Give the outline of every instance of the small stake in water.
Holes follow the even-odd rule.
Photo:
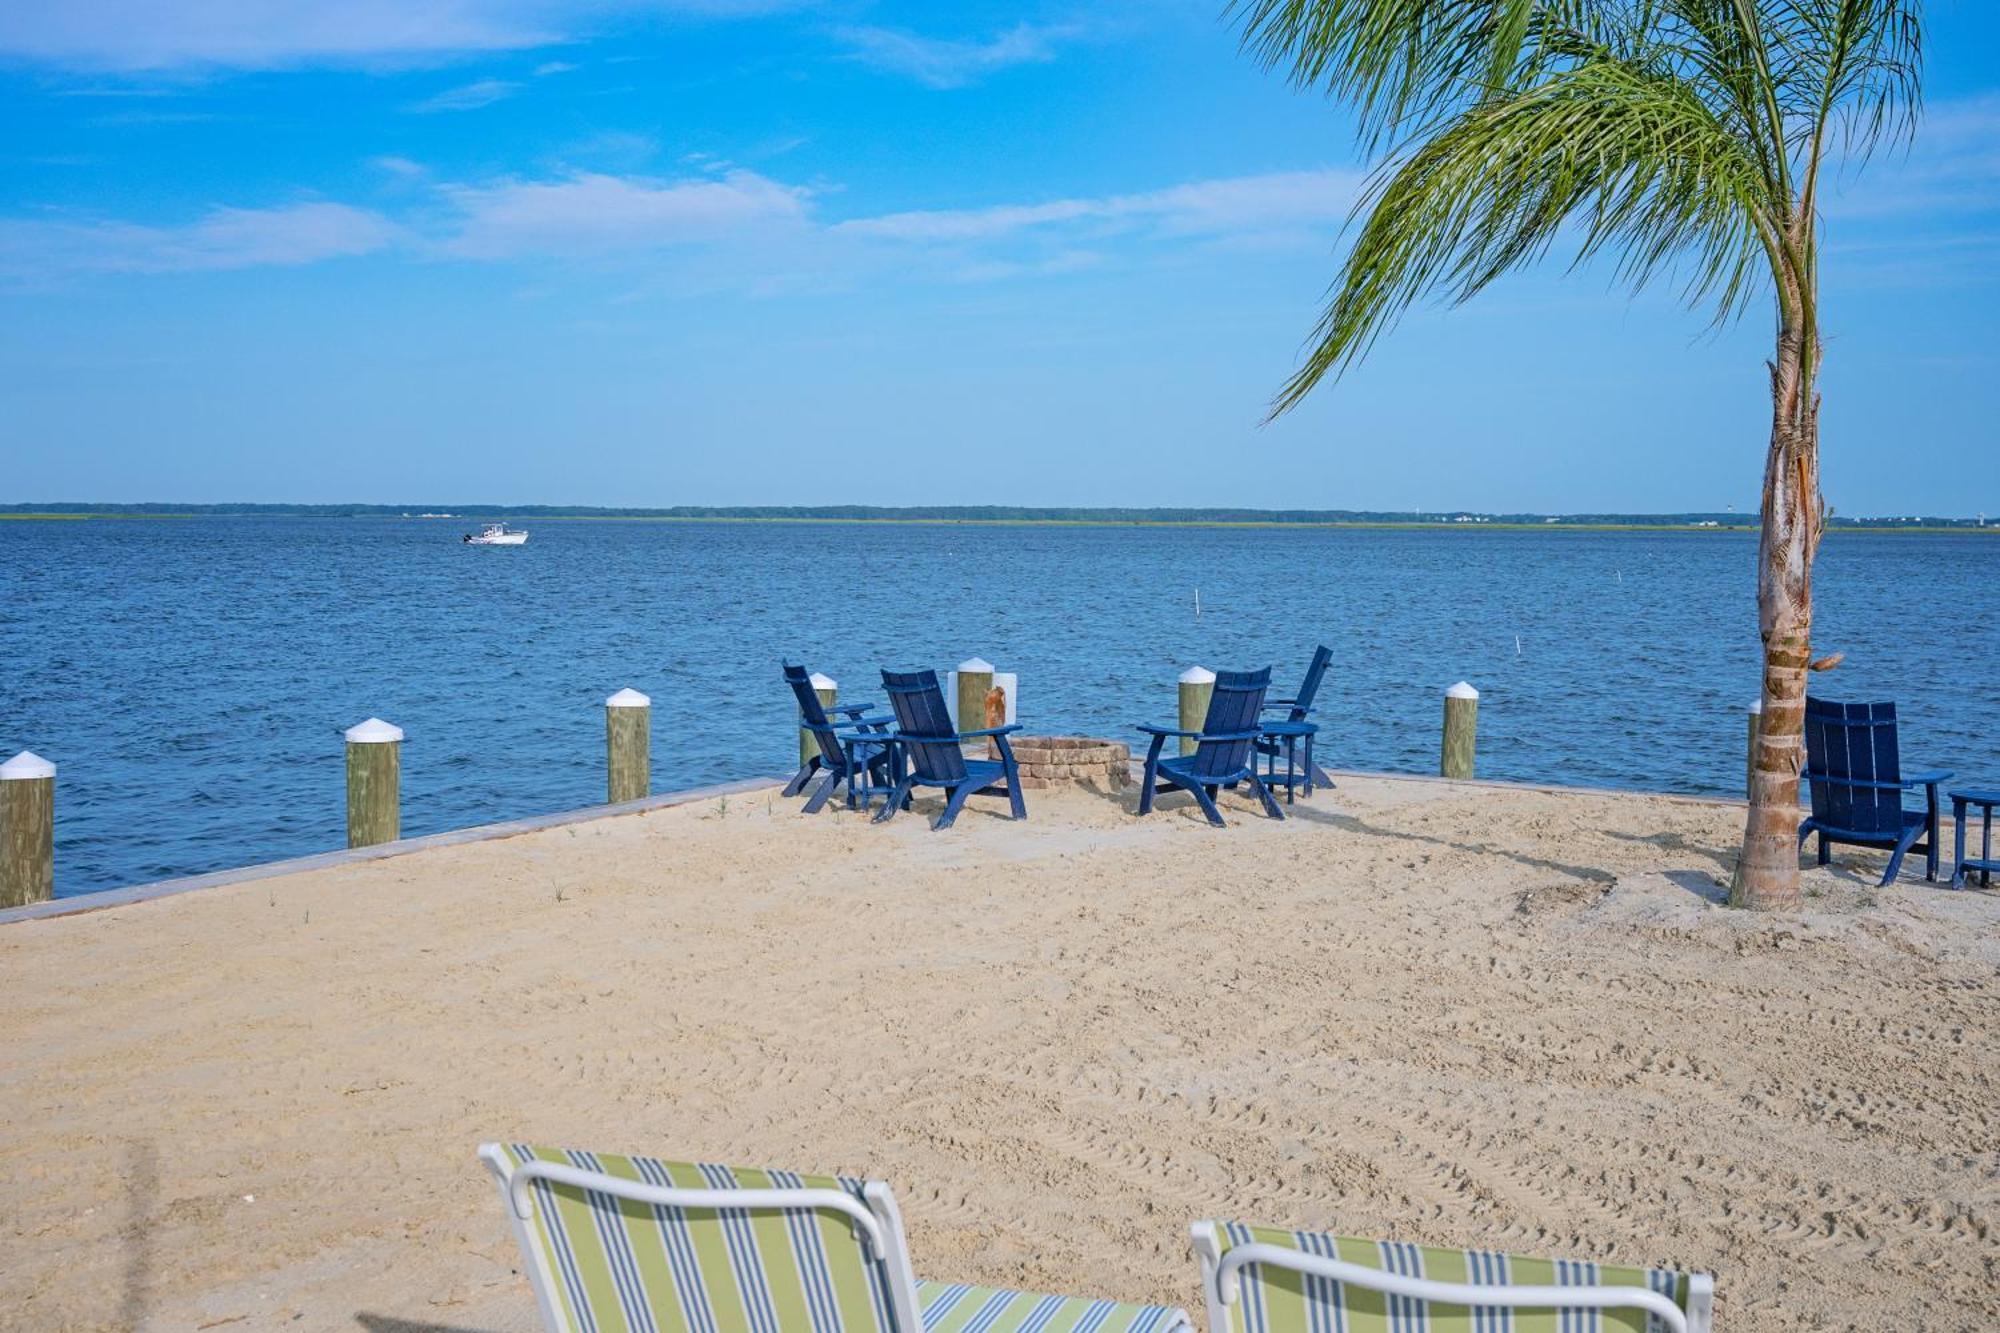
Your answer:
[[[1522,648],[1520,636],[1518,634],[1515,636],[1516,646],[1516,658],[1522,657]]]
[[[1197,585],[1194,589],[1194,613],[1198,619],[1201,614],[1201,602],[1199,588]]]

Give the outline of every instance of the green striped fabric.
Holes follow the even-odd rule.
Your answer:
[[[1189,1328],[1184,1314],[1175,1308],[1056,1296],[958,1284],[918,1281],[916,1295],[925,1333],[1171,1333]]]
[[[838,1212],[806,1210],[732,1211],[655,1206],[544,1180],[533,1180],[527,1190],[533,1205],[529,1230],[552,1279],[555,1300],[577,1333],[898,1333],[890,1302],[889,1273],[879,1256],[871,1257],[856,1225]],[[862,1180],[513,1145],[503,1149],[514,1166],[540,1159],[653,1186],[704,1189],[796,1188],[841,1190],[865,1205]]]
[[[1351,1286],[1329,1278],[1250,1263],[1241,1270],[1240,1296],[1229,1307],[1229,1328],[1211,1333],[1666,1333],[1666,1326],[1649,1312],[1640,1309],[1560,1310],[1448,1305]],[[1215,1227],[1222,1253],[1252,1243],[1267,1244],[1398,1274],[1441,1282],[1517,1286],[1636,1286],[1665,1295],[1686,1311],[1690,1285],[1688,1275],[1674,1271],[1514,1256],[1491,1251],[1450,1249],[1225,1223]]]
[[[915,1295],[923,1330],[899,1330],[889,1265],[871,1254],[859,1229],[843,1214],[824,1210],[713,1210],[652,1205],[537,1178],[526,1187],[531,1206],[527,1232],[547,1273],[558,1313],[576,1333],[1189,1333],[1180,1310],[941,1283],[918,1282]],[[828,1189],[844,1192],[867,1208],[863,1180],[509,1144],[501,1147],[511,1169],[539,1159],[656,1187],[707,1189]],[[887,1242],[900,1248],[904,1238],[891,1233]]]

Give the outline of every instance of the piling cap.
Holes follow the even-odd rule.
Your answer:
[[[1476,700],[1480,697],[1478,691],[1466,681],[1461,680],[1449,687],[1445,693],[1447,698],[1468,699]]]
[[[1178,677],[1179,684],[1213,684],[1216,678],[1215,673],[1208,669],[1197,665],[1189,668]]]
[[[1761,715],[1762,709],[1762,699],[1752,700],[1748,707],[1748,713],[1755,715]]]
[[[994,670],[993,664],[976,656],[960,663],[957,668],[960,673],[977,673],[981,672],[990,673]]]
[[[375,717],[370,718],[348,729],[344,734],[347,743],[356,744],[402,742],[405,737],[401,728]]]
[[[642,708],[650,706],[650,698],[646,695],[629,687],[622,689],[608,697],[605,701],[606,708]]]
[[[823,690],[837,690],[837,681],[825,674],[816,672],[810,676],[809,682],[816,691]]]
[[[0,781],[46,779],[54,777],[56,770],[55,765],[30,751],[23,751],[0,766]]]

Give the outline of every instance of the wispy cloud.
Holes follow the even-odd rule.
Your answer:
[[[777,6],[776,0],[45,0],[17,0],[0,5],[0,55],[61,68],[124,73],[167,72],[206,68],[269,69],[326,63],[369,64],[428,62],[474,52],[524,49],[563,42],[607,19],[638,10],[719,14],[764,12]]]
[[[912,78],[932,88],[951,89],[966,86],[995,71],[1024,64],[1045,63],[1055,58],[1059,42],[1075,34],[1075,28],[1038,26],[1025,23],[981,41],[930,38],[903,30],[874,26],[854,26],[835,29],[833,36],[847,48],[848,57],[879,70]]]
[[[1212,234],[1338,222],[1348,215],[1361,184],[1361,175],[1352,171],[1320,170],[1253,175],[1188,183],[1149,192],[1074,198],[1028,204],[1009,204],[970,209],[908,211],[843,222],[839,229],[873,237],[926,242],[983,241],[1070,224],[1091,223],[1127,228],[1142,226],[1178,235]]]
[[[420,162],[390,155],[370,162],[399,181],[394,214],[319,201],[260,209],[220,208],[182,225],[150,225],[102,220],[24,219],[0,222],[0,270],[16,281],[26,275],[150,273],[302,264],[399,248],[414,257],[464,262],[573,261],[628,266],[635,275],[679,275],[755,293],[878,281],[924,280],[988,282],[1055,278],[1104,264],[1140,262],[1193,245],[1296,245],[1301,237],[1322,240],[1345,215],[1359,182],[1351,172],[1304,171],[1196,181],[1148,191],[966,209],[902,212],[829,223],[816,214],[825,193],[714,159],[674,177],[571,169],[551,176],[463,182],[440,181]]]
[[[440,252],[462,258],[497,259],[536,255],[568,257],[646,250],[711,241],[740,239],[745,228],[803,223],[807,192],[740,169],[717,179],[666,181],[585,173],[557,181],[526,181],[446,188],[446,197],[455,215]]]
[[[0,271],[19,281],[81,273],[161,273],[301,265],[377,252],[396,242],[400,228],[380,214],[338,203],[316,202],[262,209],[215,208],[193,223],[179,226],[149,226],[102,220],[0,220]]]
[[[489,78],[447,89],[411,105],[406,109],[421,114],[477,110],[511,96],[522,87],[516,82]]]

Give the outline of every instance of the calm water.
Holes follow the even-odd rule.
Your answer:
[[[1334,767],[1433,772],[1443,687],[1463,677],[1481,688],[1481,776],[1706,793],[1740,790],[1745,704],[1756,695],[1752,538],[1740,535],[537,522],[523,549],[466,548],[457,521],[215,519],[0,523],[0,756],[28,747],[58,763],[57,893],[66,895],[333,848],[345,840],[341,728],[374,713],[405,727],[403,829],[413,835],[602,801],[602,697],[627,684],[654,696],[654,784],[658,791],[785,769],[795,754],[794,712],[777,667],[789,655],[839,679],[844,699],[879,698],[878,667],[949,666],[976,653],[1021,676],[1020,718],[1033,731],[1126,735],[1137,721],[1172,721],[1175,677],[1185,666],[1276,666],[1279,685],[1294,685],[1316,640],[1336,652],[1322,696],[1322,755]],[[1985,536],[1831,535],[1818,570],[1818,650],[1848,653],[1827,694],[1894,697],[1903,705],[1912,759],[2000,781],[2000,542]]]

